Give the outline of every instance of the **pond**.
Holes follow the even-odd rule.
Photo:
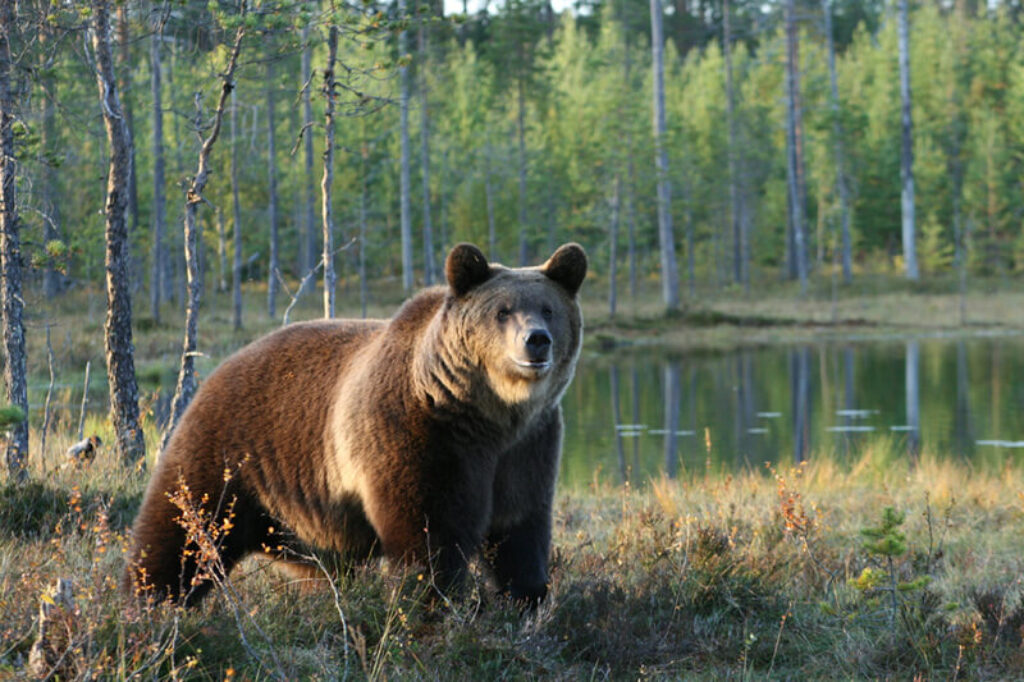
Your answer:
[[[1024,462],[1024,336],[975,336],[971,337],[829,342],[798,345],[778,345],[723,352],[675,353],[652,347],[607,354],[586,353],[580,360],[575,379],[564,397],[565,433],[561,481],[567,487],[587,486],[596,481],[642,484],[652,478],[711,470],[723,473],[772,465],[787,466],[813,457],[851,458],[869,447],[886,447],[912,458],[921,452],[988,463]]]

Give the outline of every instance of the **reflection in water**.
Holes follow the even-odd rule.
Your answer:
[[[677,446],[679,426],[679,410],[681,395],[681,370],[678,362],[673,361],[665,363],[664,368],[665,401],[664,444],[664,471],[670,478],[674,478],[678,471],[678,459]]]
[[[967,352],[967,343],[961,340],[956,343],[956,392],[953,429],[954,433],[954,441],[957,454],[969,453],[973,448],[974,440],[969,405],[969,386]]]
[[[616,452],[619,469],[622,482],[625,483],[629,481],[629,473],[624,450],[621,424],[619,385],[619,374],[617,365],[613,365],[610,369],[611,396],[613,415],[613,422],[615,430]]]
[[[907,451],[909,456],[916,459],[920,452],[920,417],[919,380],[919,346],[917,340],[909,340],[906,345],[905,376],[905,387],[907,427]]]
[[[798,464],[804,461],[808,453],[810,440],[809,425],[811,414],[811,406],[809,396],[810,376],[810,352],[808,347],[802,346],[790,351],[789,361],[791,396],[791,412],[793,420],[793,427],[794,463]]]
[[[694,353],[681,358],[646,347],[642,353],[604,356],[586,355],[564,400],[566,430],[562,475],[567,485],[588,485],[597,475],[641,484],[654,475],[679,475],[680,471],[702,471],[707,462],[714,470],[759,469],[766,462],[784,465],[814,457],[856,458],[873,450],[978,458],[996,463],[1019,457],[1024,464],[1024,448],[1010,448],[1008,444],[1024,444],[1024,381],[1019,386],[1011,379],[1024,375],[1024,337],[1020,338],[926,339],[768,347],[721,353]]]

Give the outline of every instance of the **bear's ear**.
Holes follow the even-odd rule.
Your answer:
[[[491,272],[485,256],[476,246],[466,243],[460,243],[451,250],[446,260],[446,277],[451,288],[456,296],[462,296],[473,288],[489,279]]]
[[[541,268],[545,275],[561,285],[571,295],[575,296],[585,277],[587,270],[587,257],[583,248],[578,243],[568,243],[558,248],[545,264]]]

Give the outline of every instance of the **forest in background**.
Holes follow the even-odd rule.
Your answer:
[[[275,268],[295,282],[316,266],[321,249],[320,188],[324,147],[326,24],[333,19],[346,28],[338,45],[339,75],[332,206],[338,246],[336,265],[342,278],[357,278],[361,258],[368,278],[402,278],[402,92],[407,92],[408,180],[404,188],[416,282],[436,281],[446,248],[458,241],[474,241],[505,263],[534,262],[570,238],[586,245],[598,275],[609,276],[612,226],[617,222],[617,258],[622,286],[658,276],[649,7],[643,2],[596,2],[557,16],[543,0],[512,1],[464,18],[441,17],[439,7],[358,5],[322,12],[309,3],[261,2],[250,8],[223,137],[212,150],[210,179],[199,208],[200,266],[212,287],[227,288],[234,262],[232,231],[240,221],[242,279],[264,280],[277,299]],[[676,246],[683,276],[699,289],[723,287],[742,278],[737,258],[748,260],[753,281],[792,277],[791,210],[787,196],[786,28],[781,4],[731,3],[733,106],[728,110],[720,2],[671,3],[665,16],[667,140]],[[918,257],[925,275],[952,270],[961,243],[969,272],[1010,273],[1023,267],[1021,156],[1024,146],[1024,67],[1016,6],[922,3],[911,9],[910,54],[913,105]],[[852,272],[900,271],[900,116],[895,7],[860,0],[834,3],[838,106],[832,107],[822,4],[797,5],[802,133],[801,200],[810,272],[831,272],[840,260],[836,136],[841,134],[849,199]],[[133,290],[183,302],[185,284],[181,226],[185,189],[210,120],[231,44],[233,7],[221,4],[126,2],[117,6],[112,28],[119,88],[132,136],[135,170],[129,200]],[[107,146],[86,35],[88,5],[18,2],[20,35],[14,35],[18,195],[26,260],[50,294],[75,283],[98,282],[103,274],[103,204]],[[738,209],[748,225],[750,245],[737,257],[732,221]],[[155,187],[155,136],[162,137],[164,182]]]
[[[23,308],[36,325],[48,324],[63,291],[94,290],[105,279],[107,375],[117,452],[132,462],[144,452],[131,327],[185,323],[180,368],[166,435],[196,391],[200,306],[205,291],[231,291],[233,329],[243,329],[243,318],[285,321],[298,296],[321,282],[324,316],[332,317],[339,288],[367,314],[371,290],[403,292],[441,280],[445,251],[460,240],[478,243],[491,259],[517,265],[540,261],[566,240],[584,244],[613,314],[619,289],[636,304],[659,285],[664,311],[715,293],[737,294],[777,281],[798,280],[805,295],[809,280],[903,273],[909,280],[958,273],[963,325],[966,276],[1005,277],[1024,266],[1020,160],[1024,145],[1024,56],[1018,46],[1019,7],[1012,5],[811,2],[595,2],[556,14],[547,0],[511,0],[470,15],[444,15],[439,3],[186,2],[35,2],[3,4],[0,21],[3,211],[1,292],[7,399],[23,413],[28,411]],[[7,445],[8,468],[20,477],[29,430],[23,419]],[[265,312],[243,309],[242,283],[267,298]]]

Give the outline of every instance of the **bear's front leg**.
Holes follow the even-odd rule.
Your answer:
[[[536,605],[546,597],[548,586],[548,573],[547,568],[551,534],[550,525],[550,514],[533,517],[502,531],[492,533],[488,539],[486,555],[490,560],[494,575],[500,590],[515,601],[531,607]]]
[[[433,466],[420,466],[414,475],[403,472],[398,477],[383,476],[378,479],[393,484],[375,486],[366,505],[367,515],[380,540],[383,553],[393,559],[427,565],[433,584],[445,595],[455,595],[465,581],[468,561],[477,554],[482,544],[491,515],[492,501],[490,482],[493,478],[493,465],[484,458],[452,458],[428,460]],[[410,485],[394,485],[395,480],[407,481]]]
[[[485,554],[490,560],[499,589],[517,601],[535,605],[547,595],[548,559],[551,543],[552,506],[560,456],[561,440],[561,412],[555,407],[538,416],[535,426],[513,447],[500,458],[493,488],[494,507],[491,527],[488,532],[488,550]]]

